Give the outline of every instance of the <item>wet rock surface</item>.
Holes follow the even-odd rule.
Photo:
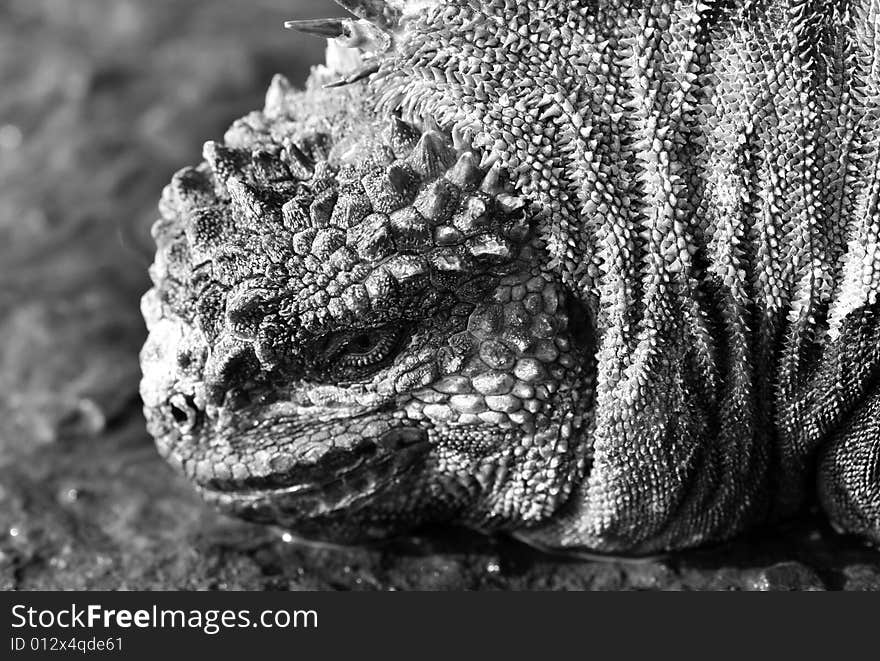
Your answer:
[[[217,3],[204,0],[10,0],[0,5],[0,248],[0,536],[0,589],[567,589],[880,590],[880,553],[836,535],[812,517],[729,544],[669,557],[627,562],[548,556],[510,540],[451,530],[433,530],[371,548],[340,548],[310,545],[275,530],[230,520],[207,509],[159,457],[145,431],[137,394],[138,352],[145,334],[138,307],[152,250],[148,232],[161,189],[175,170],[197,159],[203,140],[220,136],[233,119],[262,104],[264,90],[277,70],[298,81],[321,56],[322,43],[281,31],[284,18],[321,16],[335,10],[329,0],[291,3],[280,0]]]

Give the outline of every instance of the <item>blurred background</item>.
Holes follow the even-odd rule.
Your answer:
[[[137,354],[146,334],[137,305],[149,282],[145,271],[153,256],[149,232],[161,190],[178,168],[198,162],[204,140],[219,138],[235,118],[261,106],[272,74],[282,72],[298,85],[323,57],[323,41],[281,29],[284,20],[346,14],[329,0],[0,0],[0,589],[82,588],[353,589],[425,588],[748,589],[831,588],[880,589],[878,555],[832,535],[813,519],[797,522],[784,531],[670,559],[639,563],[591,562],[545,556],[511,542],[447,530],[427,532],[377,548],[337,549],[305,545],[277,531],[229,520],[208,510],[158,457],[144,427],[137,391],[139,372]]]

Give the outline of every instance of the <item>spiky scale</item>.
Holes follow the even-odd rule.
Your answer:
[[[388,144],[399,159],[408,156],[419,140],[420,134],[411,126],[394,114],[389,118],[387,128],[386,126],[384,133]]]
[[[363,258],[376,261],[390,254],[394,249],[393,241],[389,217],[385,214],[375,213],[364,218],[361,222],[348,230],[346,240],[348,245],[359,252]]]
[[[347,228],[357,224],[367,215],[372,211],[372,207],[365,193],[360,190],[343,190],[336,200],[330,219],[330,224],[343,228]]]
[[[441,178],[430,183],[421,191],[413,202],[413,208],[417,210],[420,215],[434,225],[443,223],[449,219],[457,206],[460,196],[459,189],[446,180]]]
[[[314,173],[314,162],[295,144],[291,142],[287,144],[284,150],[289,165],[289,169],[295,179],[307,180],[312,177]]]
[[[209,141],[205,143],[203,150],[203,156],[210,166],[216,178],[219,182],[224,183],[231,177],[238,176],[244,169],[249,160],[249,155],[240,150],[230,149],[225,146],[214,141]]]
[[[335,38],[351,35],[351,20],[347,19],[329,18],[325,19],[288,20],[284,24],[284,28],[327,38]]]
[[[379,70],[379,62],[367,62],[357,70],[352,72],[341,78],[324,84],[324,88],[331,88],[340,87],[353,84],[370,76]]]
[[[311,254],[320,259],[326,259],[338,248],[345,245],[346,235],[337,228],[320,229],[316,234],[311,247]]]
[[[199,261],[221,246],[224,241],[228,239],[232,227],[228,217],[223,209],[205,206],[197,208],[192,211],[185,229],[191,250]]]
[[[479,161],[471,151],[466,151],[461,154],[453,167],[445,175],[450,182],[461,188],[469,188],[477,185],[483,178],[483,173],[479,166]]]
[[[340,5],[362,19],[374,24],[380,28],[392,28],[396,26],[401,17],[401,12],[390,3],[380,0],[334,0]]]
[[[394,244],[399,252],[423,252],[433,245],[431,223],[427,220],[413,207],[406,207],[390,214],[390,223]]]
[[[193,210],[211,203],[214,197],[211,179],[204,173],[195,168],[187,167],[175,173],[169,186],[175,200],[175,206],[188,210]]]
[[[321,228],[330,226],[335,207],[338,197],[338,192],[333,189],[327,189],[317,196],[312,202],[309,207],[309,215],[313,226]]]
[[[417,177],[410,167],[401,163],[394,163],[384,169],[366,173],[361,182],[374,210],[385,213],[389,213],[401,208],[412,202],[418,192],[416,187]]]
[[[443,173],[455,162],[456,154],[451,145],[443,135],[436,131],[428,131],[423,133],[409,155],[408,162],[417,173],[424,179],[430,180],[439,176]]]

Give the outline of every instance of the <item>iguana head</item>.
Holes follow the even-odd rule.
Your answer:
[[[269,92],[266,110],[237,121],[221,143],[206,143],[203,164],[179,171],[165,191],[154,233],[158,251],[151,272],[154,285],[142,301],[150,334],[141,356],[144,375],[141,387],[149,427],[162,454],[196,484],[205,498],[242,517],[290,528],[306,536],[345,541],[384,536],[428,521],[456,521],[487,529],[524,526],[542,520],[559,507],[586,470],[588,450],[581,441],[591,395],[587,332],[570,322],[569,306],[535,231],[530,201],[513,194],[498,163],[461,133],[428,119],[382,115],[359,89],[293,91],[278,77]]]

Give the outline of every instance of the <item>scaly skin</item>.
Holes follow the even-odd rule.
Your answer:
[[[178,172],[164,194],[154,234],[159,247],[143,309],[151,333],[142,353],[144,410],[161,452],[191,478],[207,499],[243,517],[283,525],[309,536],[345,541],[386,536],[429,521],[453,521],[487,530],[509,530],[536,544],[632,554],[688,547],[783,519],[817,498],[837,528],[880,541],[880,370],[878,174],[880,3],[875,0],[683,2],[389,2],[352,3],[370,21],[300,25],[365,51],[332,46],[302,93],[276,77],[263,109],[234,124],[221,144],[207,143],[204,164]],[[350,85],[321,89],[339,76]]]

